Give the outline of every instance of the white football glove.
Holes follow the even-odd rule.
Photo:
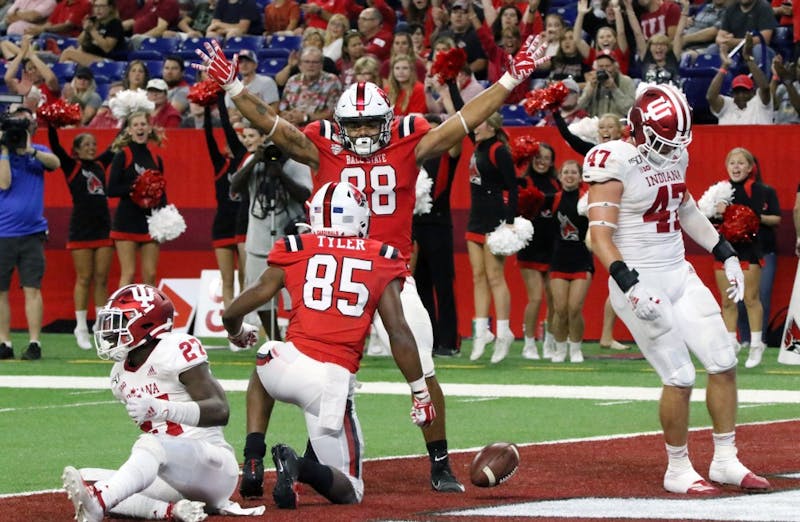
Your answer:
[[[161,422],[167,420],[168,410],[168,401],[161,400],[148,395],[144,397],[135,397],[128,399],[125,405],[129,415],[138,426],[147,421],[156,422]]]
[[[634,314],[640,319],[648,321],[652,321],[662,316],[659,307],[661,302],[659,297],[655,295],[641,283],[637,283],[629,289],[626,295],[631,305]]]
[[[743,300],[745,287],[744,275],[740,265],[739,259],[735,256],[730,256],[724,262],[724,269],[726,277],[731,284],[731,286],[727,288],[726,293],[731,301],[738,302]]]
[[[258,341],[258,327],[243,322],[240,331],[234,335],[228,335],[228,340],[239,348],[249,348],[255,345]]]

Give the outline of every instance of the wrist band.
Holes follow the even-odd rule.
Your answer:
[[[223,89],[232,97],[239,95],[244,89],[244,84],[238,78],[229,84],[223,85]]]
[[[470,134],[470,130],[460,110],[456,112],[456,113],[459,118],[463,128],[465,132],[465,134],[469,135]]]
[[[424,376],[416,380],[408,383],[412,392],[412,393],[416,393],[427,390],[426,382]]]
[[[609,273],[622,291],[623,293],[627,293],[629,289],[639,282],[638,277],[638,271],[629,269],[625,262],[620,260],[612,262],[608,269]]]
[[[730,243],[726,239],[720,236],[718,242],[711,251],[717,261],[723,262],[730,257],[737,256],[737,253]]]
[[[266,134],[266,139],[270,139],[272,137],[276,130],[280,119],[280,116],[276,115],[275,117],[275,121],[271,129],[267,135]]]
[[[513,91],[522,81],[515,78],[510,73],[506,72],[497,82],[509,91]]]
[[[728,74],[728,70],[726,68],[722,67],[721,67],[718,69],[718,73],[723,73],[721,74],[726,75]]]

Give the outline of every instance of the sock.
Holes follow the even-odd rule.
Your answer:
[[[568,343],[570,352],[577,351],[582,351],[582,341],[573,341],[568,339]]]
[[[256,432],[247,434],[243,453],[245,459],[254,458],[259,459],[263,459],[266,453],[265,434]]]
[[[87,310],[76,310],[75,313],[76,321],[78,330],[88,331],[87,318]]]
[[[713,460],[727,460],[732,458],[736,458],[737,450],[735,444],[735,432],[717,434],[713,432],[714,450]]]
[[[497,320],[496,327],[498,336],[508,333],[510,334],[511,333],[509,325],[509,320]]]
[[[299,457],[298,481],[311,485],[317,491],[324,495],[329,491],[333,482],[333,472],[328,466],[320,464],[314,460],[301,457]]]
[[[552,333],[550,331],[546,330],[545,329],[544,339],[544,343],[549,344],[555,342],[556,342],[554,337]]]
[[[752,347],[759,347],[763,345],[762,335],[762,331],[752,331],[751,334],[751,343],[750,343]]]
[[[433,441],[426,444],[426,447],[429,454],[429,458],[432,465],[446,465],[449,459],[446,439]]]
[[[474,324],[475,334],[477,335],[486,331],[489,329],[489,321],[488,317],[475,317],[474,320]]]
[[[555,341],[556,351],[560,353],[566,353],[568,348],[568,342],[566,341]]]
[[[734,347],[738,344],[738,341],[737,334],[734,330],[734,332],[728,332],[728,335]]]
[[[668,470],[680,470],[692,468],[692,465],[689,459],[688,452],[688,445],[676,446],[672,446],[668,444],[665,444],[668,457]]]

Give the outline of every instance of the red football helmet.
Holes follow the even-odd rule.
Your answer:
[[[124,360],[128,352],[162,334],[172,330],[173,323],[174,307],[169,297],[160,290],[147,284],[130,284],[121,288],[111,295],[107,303],[98,313],[94,336],[98,356],[102,359]]]
[[[632,135],[638,149],[647,162],[655,168],[664,169],[677,163],[692,139],[691,127],[692,123],[691,110],[683,93],[670,84],[648,85],[637,97],[628,114],[628,120],[632,128]]]

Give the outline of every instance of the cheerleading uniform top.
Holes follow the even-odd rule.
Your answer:
[[[130,196],[133,185],[136,180],[144,171],[151,169],[163,172],[163,160],[146,144],[132,143],[115,153],[110,169],[108,192],[108,197],[119,197],[120,199],[112,224],[111,239],[128,240],[139,242],[147,242],[152,241],[148,231],[147,218],[150,214],[150,210],[142,208],[135,203]],[[166,206],[167,202],[166,191],[155,208]]]
[[[518,194],[514,167],[510,151],[496,136],[477,143],[469,164],[469,174],[471,197],[471,204],[467,228],[468,233],[485,235],[493,231],[501,222],[512,223],[516,215]]]

